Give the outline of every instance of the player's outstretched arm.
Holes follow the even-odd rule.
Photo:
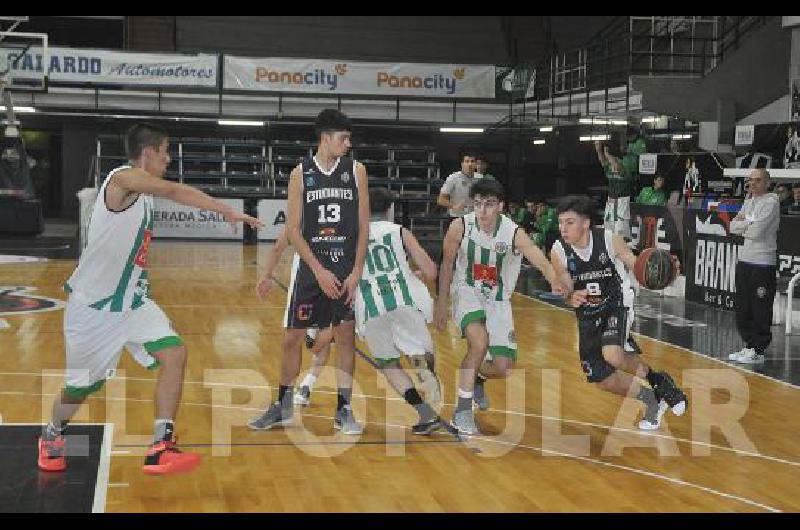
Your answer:
[[[231,223],[243,222],[257,229],[263,228],[264,224],[257,219],[247,215],[193,187],[154,177],[142,169],[138,168],[128,168],[114,174],[109,185],[112,189],[112,193],[117,195],[144,194],[165,198],[181,204],[220,213]]]

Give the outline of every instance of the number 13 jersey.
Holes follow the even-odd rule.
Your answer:
[[[358,190],[355,168],[355,161],[349,157],[340,157],[329,172],[323,171],[316,162],[315,157],[303,159],[302,165],[303,205],[301,225],[301,231],[310,248],[322,265],[335,274],[339,280],[344,280],[351,272],[354,265],[359,228],[358,213],[359,209]]]

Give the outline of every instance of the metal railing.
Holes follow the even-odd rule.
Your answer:
[[[632,75],[703,77],[708,74],[736,49],[756,30],[764,25],[773,16],[631,16],[616,18],[580,48],[566,53],[558,53],[537,65],[532,97],[527,99],[539,101],[576,94],[605,90],[608,103],[608,88],[628,86]],[[588,96],[585,102],[588,115]]]

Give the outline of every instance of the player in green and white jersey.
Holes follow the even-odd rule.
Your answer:
[[[386,188],[371,188],[370,193],[371,218],[366,261],[358,287],[355,305],[357,328],[366,341],[380,369],[391,385],[419,415],[419,422],[411,428],[414,434],[426,435],[438,430],[453,430],[438,415],[431,405],[432,394],[440,395],[438,381],[433,373],[433,344],[427,325],[432,319],[432,301],[428,290],[420,277],[432,282],[436,277],[436,265],[409,230],[387,220],[392,203],[392,196]],[[411,379],[399,363],[403,354],[418,361],[414,365],[429,364],[431,380],[426,381],[437,390],[425,392],[429,402],[424,402]],[[411,271],[408,261],[409,255],[419,268],[418,275]]]
[[[99,191],[88,227],[88,243],[75,270],[64,286],[69,295],[64,317],[64,332],[66,348],[66,374],[65,389],[54,401],[51,418],[39,441],[39,468],[45,471],[63,471],[66,467],[66,443],[63,435],[68,423],[88,396],[101,388],[118,363],[123,347],[129,350],[140,363],[149,366],[147,355],[160,363],[161,369],[155,391],[155,419],[153,443],[146,453],[144,473],[159,475],[193,470],[199,463],[200,455],[182,452],[175,446],[174,423],[180,399],[187,352],[182,340],[174,330],[167,316],[149,297],[148,252],[154,225],[153,196],[164,197],[183,204],[220,213],[232,224],[243,222],[259,229],[264,224],[191,187],[166,181],[163,177],[170,160],[168,152],[169,134],[158,125],[136,124],[126,135],[126,147],[131,163],[110,172]]]
[[[453,297],[452,316],[467,341],[467,350],[459,373],[457,407],[452,422],[461,434],[478,434],[472,409],[472,403],[478,392],[483,393],[483,385],[487,379],[508,377],[517,360],[517,347],[510,299],[515,288],[523,256],[541,271],[556,293],[563,293],[565,289],[544,254],[513,221],[502,213],[505,194],[502,185],[495,180],[481,179],[472,184],[470,195],[474,205],[473,212],[452,222],[445,237],[439,284],[439,295],[436,303],[434,319],[439,330],[444,331],[447,321],[447,307],[449,295]],[[489,358],[484,362],[487,349]]]

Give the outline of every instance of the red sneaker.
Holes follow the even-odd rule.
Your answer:
[[[142,469],[145,474],[154,475],[162,475],[183,473],[187,473],[192,471],[199,466],[201,459],[200,455],[196,453],[184,453],[176,447],[174,441],[162,441],[155,444],[151,445],[146,454],[145,463]]]
[[[60,472],[66,470],[65,445],[64,437],[59,436],[56,440],[50,441],[46,441],[40,437],[38,443],[38,466],[40,470],[51,472]]]

